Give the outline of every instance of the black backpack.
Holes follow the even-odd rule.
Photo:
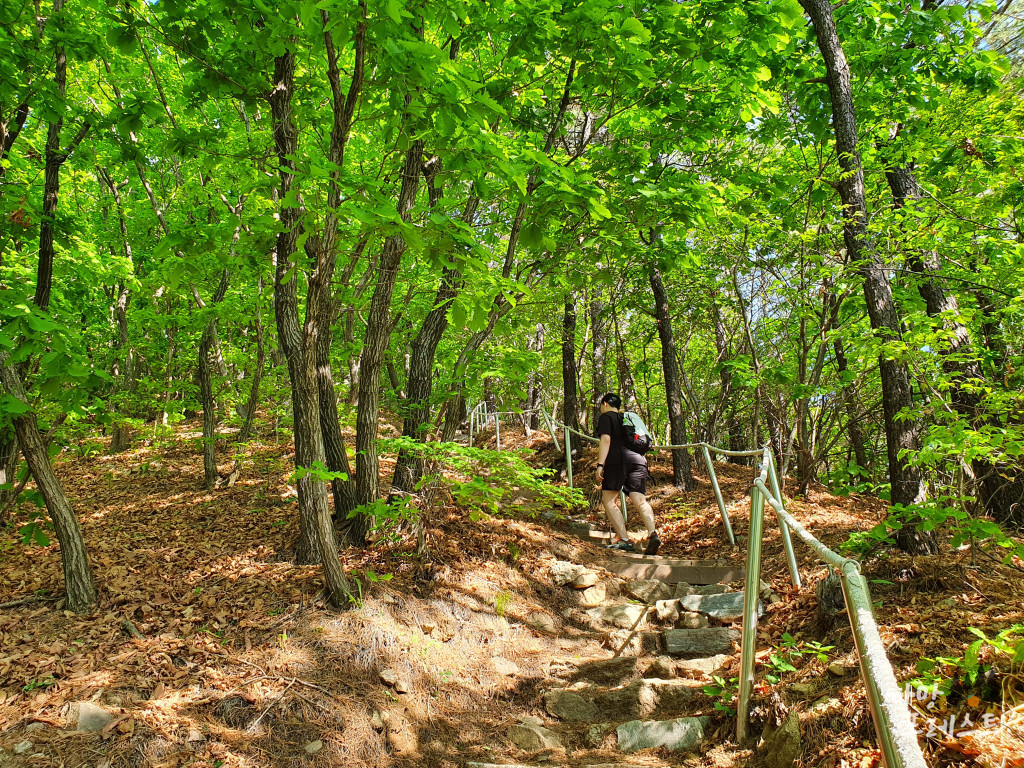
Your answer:
[[[622,427],[623,447],[641,455],[645,454],[653,448],[653,439],[640,419],[636,414],[629,412],[622,413],[623,418]]]

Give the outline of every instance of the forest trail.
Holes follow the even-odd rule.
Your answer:
[[[753,765],[752,752],[735,745],[735,717],[727,714],[729,681],[738,675],[736,606],[742,584],[751,466],[715,464],[741,547],[724,545],[721,520],[707,476],[697,476],[697,490],[682,494],[668,482],[671,464],[655,458],[651,496],[665,544],[663,558],[608,554],[596,514],[564,519],[515,498],[502,516],[472,518],[455,506],[430,519],[432,558],[421,562],[408,541],[342,552],[344,566],[364,586],[359,606],[340,614],[323,609],[319,568],[291,563],[289,550],[297,528],[289,466],[291,446],[268,440],[253,444],[234,488],[203,492],[193,433],[183,430],[172,440],[115,456],[94,452],[57,463],[79,513],[101,589],[100,606],[91,614],[72,616],[46,600],[61,580],[58,547],[22,547],[13,528],[5,537],[2,594],[43,599],[0,612],[0,765],[23,766],[345,766],[463,768],[468,765],[659,766]],[[822,743],[843,743],[842,755],[854,765],[877,754],[873,729],[865,711],[848,632],[839,626],[827,664],[805,656],[775,693],[781,706],[798,709]],[[790,588],[778,530],[766,528],[761,649],[777,648],[784,633],[814,638],[815,580],[825,572],[806,551],[799,551],[804,590]],[[808,499],[790,500],[790,508],[831,546],[871,524],[885,509],[876,499],[835,497],[817,490]],[[901,617],[903,597],[887,605],[893,637],[906,640],[923,629]],[[554,465],[561,456],[543,432],[520,441],[535,448],[538,466]],[[103,724],[95,733],[82,726],[82,711],[98,715]],[[580,479],[595,460],[591,449],[578,462]],[[394,577],[372,583],[370,572]]]

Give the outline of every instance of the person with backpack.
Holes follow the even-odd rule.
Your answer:
[[[596,476],[602,490],[602,506],[619,540],[610,544],[608,548],[635,553],[637,548],[628,536],[622,512],[616,503],[620,491],[625,491],[640,514],[648,533],[644,555],[656,555],[661,544],[656,528],[653,511],[646,498],[646,484],[648,469],[645,453],[651,449],[653,441],[640,419],[634,414],[621,412],[622,402],[618,394],[609,392],[602,396],[597,431],[600,440]]]

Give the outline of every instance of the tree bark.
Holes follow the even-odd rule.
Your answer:
[[[1000,425],[982,408],[982,393],[987,383],[969,329],[961,322],[958,298],[954,293],[948,292],[940,281],[932,277],[938,266],[936,254],[924,254],[909,246],[905,254],[909,268],[918,278],[918,290],[925,302],[928,316],[938,321],[945,332],[940,354],[944,371],[950,378],[949,396],[954,409],[975,429],[986,424]],[[1024,479],[1016,468],[1006,465],[1001,466],[981,458],[975,458],[972,463],[979,499],[986,510],[999,522],[1019,521],[1023,515],[1017,510],[1024,495]],[[921,191],[911,166],[899,165],[886,170],[886,176],[897,211],[920,200]]]
[[[95,604],[97,597],[85,544],[77,518],[51,465],[46,443],[39,431],[35,412],[29,410],[12,418],[17,440],[38,488],[44,498],[59,543],[66,588],[67,608],[77,613],[86,612]],[[0,378],[7,393],[21,402],[27,410],[30,406],[19,376],[13,366],[8,365],[8,355],[0,351]]]
[[[860,416],[857,406],[856,393],[852,384],[852,374],[849,373],[848,364],[842,341],[838,338],[833,341],[833,346],[839,378],[842,384],[842,394],[844,407],[848,420],[848,434],[855,461],[863,475],[867,475],[869,465],[865,445],[863,431],[860,425]]]
[[[592,333],[592,342],[593,352],[591,385],[591,407],[592,413],[591,424],[596,427],[600,414],[600,399],[608,390],[607,368],[608,362],[608,319],[606,315],[606,304],[599,289],[595,288],[591,300],[589,308]]]
[[[661,348],[671,438],[672,444],[684,444],[689,442],[688,430],[684,410],[679,369],[668,298],[660,271],[657,267],[652,267],[650,273],[650,282],[654,296],[656,317]],[[676,486],[687,491],[694,490],[696,486],[693,476],[689,451],[684,449],[673,450],[673,481]]]
[[[294,90],[295,53],[290,52],[275,58],[273,90],[269,98],[274,128],[275,147],[280,166],[280,231],[277,238],[275,280],[275,310],[279,341],[287,360],[293,400],[295,453],[300,524],[300,538],[296,560],[306,563],[319,559],[323,566],[328,598],[337,608],[346,605],[353,593],[339,561],[329,510],[326,484],[311,471],[327,467],[319,416],[319,398],[315,372],[316,358],[315,346],[317,329],[314,320],[304,329],[300,326],[298,309],[296,248],[298,240],[300,211],[298,203],[289,203],[289,195],[296,181],[295,157],[298,151],[298,132],[292,118],[292,97]]]
[[[542,407],[542,381],[541,374],[535,370],[530,374],[527,397],[527,408],[531,411],[528,421],[528,425],[531,430],[537,430],[541,428],[542,420],[537,410]],[[539,359],[542,359],[545,333],[545,324],[541,322],[536,324],[534,334],[528,343],[529,350],[537,353]]]
[[[253,425],[259,401],[260,388],[266,359],[266,347],[260,307],[258,300],[254,325],[256,334],[257,350],[257,356],[249,396],[245,407],[244,422],[238,438],[239,442],[246,443],[253,433]],[[258,280],[258,296],[262,296],[263,280],[261,276]]]
[[[213,391],[211,366],[216,330],[216,318],[210,318],[205,325],[198,352],[198,374],[203,415],[203,442],[204,490],[215,489],[219,476],[216,459],[216,405]],[[219,284],[211,301],[212,306],[219,304],[225,296],[229,285],[229,272],[224,270]],[[206,307],[201,303],[200,308]]]
[[[844,238],[848,260],[855,265],[862,277],[868,312],[872,328],[882,343],[898,341],[901,335],[900,322],[884,262],[866,240],[867,212],[864,185],[849,67],[837,32],[831,6],[828,0],[800,0],[815,29],[818,47],[824,59],[833,115],[833,122],[840,173],[838,187],[843,204]],[[910,463],[907,456],[919,450],[920,426],[918,419],[906,417],[914,405],[908,366],[884,351],[879,356],[892,503],[907,509],[925,498],[922,471]],[[936,553],[939,549],[934,534],[918,530],[916,518],[909,516],[895,537],[900,550],[912,554]]]
[[[356,493],[359,504],[371,504],[378,498],[379,462],[376,448],[380,401],[380,377],[390,330],[390,304],[406,244],[400,233],[386,238],[380,260],[376,285],[368,312],[367,326],[360,363],[359,388],[359,403],[357,412],[356,457]],[[413,139],[404,159],[397,208],[401,220],[408,223],[418,189],[422,161],[423,141]]]
[[[563,423],[579,431],[578,376],[576,366],[576,356],[575,343],[577,319],[577,315],[574,297],[570,293],[565,296],[562,335],[563,408]],[[579,444],[579,439],[572,442]]]

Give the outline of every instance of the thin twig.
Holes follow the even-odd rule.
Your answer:
[[[293,678],[281,693],[256,719],[248,728],[249,731],[254,731],[256,727],[266,714],[275,706],[280,702],[288,691],[297,680],[298,679]]]
[[[0,610],[16,607],[22,605],[40,602],[56,601],[61,598],[58,596],[53,597],[37,596],[30,596],[0,604]]]

